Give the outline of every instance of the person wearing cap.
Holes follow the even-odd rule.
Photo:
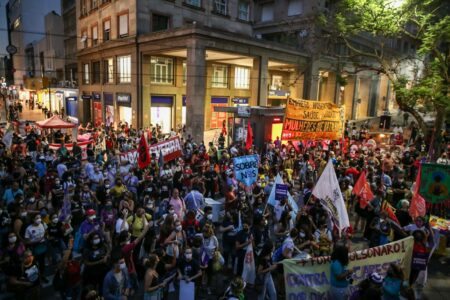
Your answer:
[[[86,241],[91,233],[101,231],[101,227],[99,222],[97,221],[96,220],[96,211],[93,209],[88,209],[86,212],[86,219],[81,223],[80,228],[80,233],[81,233],[84,240],[85,241]]]
[[[37,162],[35,165],[35,169],[39,178],[40,178],[44,177],[47,171],[47,167],[45,161],[45,156],[41,155],[41,157],[40,155]]]
[[[351,294],[349,300],[372,299],[381,299],[382,294],[382,290],[383,278],[381,275],[376,272],[372,273],[365,279],[358,284],[358,288]]]

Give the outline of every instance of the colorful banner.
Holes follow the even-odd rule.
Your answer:
[[[421,175],[421,179],[419,192],[422,197],[428,202],[435,204],[443,203],[450,200],[450,165],[434,164],[422,164]]]
[[[341,112],[341,108],[335,104],[326,102],[311,101],[305,100],[300,100],[289,98],[287,101],[282,133],[282,140],[286,141],[303,140],[318,140],[323,139],[334,140],[338,140],[342,138],[344,120]]]
[[[182,156],[182,148],[181,143],[178,137],[174,137],[156,144],[148,146],[150,155],[155,155],[155,160],[157,161],[159,160],[160,152],[163,156],[164,162],[165,163],[178,158]],[[138,160],[138,153],[137,149],[136,149],[126,152],[120,154],[120,160],[127,160],[132,164],[136,164]]]
[[[450,231],[450,221],[433,215],[430,215],[429,222],[430,226],[434,229],[437,229],[441,231]]]
[[[82,152],[82,160],[86,160],[87,158],[87,145],[93,143],[93,140],[89,140],[91,141],[77,142],[77,143],[80,148],[81,148]],[[57,143],[50,143],[49,145],[49,149],[56,150],[58,150],[61,146],[61,144]],[[69,152],[72,151],[73,145],[72,143],[68,144],[66,142],[65,146]]]
[[[241,182],[248,186],[252,185],[256,180],[258,175],[259,155],[248,155],[246,156],[242,156],[234,158],[233,159],[234,170],[236,179]]]
[[[299,259],[289,259],[283,260],[285,285],[286,289],[286,299],[329,299],[328,292],[330,288],[330,272],[331,256],[321,256],[305,260]],[[353,283],[350,287],[351,294],[357,287],[358,283],[367,278],[371,273],[376,272],[383,276],[385,276],[390,264],[393,263],[399,263],[404,271],[405,278],[409,278],[412,257],[413,243],[413,237],[409,237],[398,241],[381,246],[370,248],[349,253],[349,264],[348,269],[353,270]]]

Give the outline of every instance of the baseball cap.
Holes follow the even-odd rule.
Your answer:
[[[95,215],[96,213],[94,209],[89,209],[86,211],[86,215],[89,216]]]

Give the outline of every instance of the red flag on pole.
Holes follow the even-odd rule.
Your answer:
[[[416,176],[415,185],[413,193],[413,197],[412,197],[410,206],[409,211],[410,216],[415,219],[416,217],[421,216],[425,216],[426,212],[426,204],[425,200],[419,193],[420,184],[421,180],[421,168],[422,166],[420,165]]]
[[[149,148],[144,134],[142,134],[141,137],[139,144],[138,151],[138,165],[141,169],[145,168],[150,164],[151,160],[149,152]]]
[[[381,211],[385,211],[390,219],[398,224],[400,224],[395,214],[395,211],[391,205],[385,200],[382,204],[381,207]]]
[[[245,147],[247,151],[248,150],[251,149],[251,148],[253,144],[253,133],[252,128],[250,124],[250,121],[248,121],[247,126],[247,134]]]
[[[359,203],[361,208],[364,209],[368,204],[374,197],[374,195],[370,188],[370,186],[366,179],[366,173],[364,170],[360,175],[353,189],[352,193],[359,197]]]

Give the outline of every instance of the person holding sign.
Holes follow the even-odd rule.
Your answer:
[[[177,262],[177,266],[178,280],[180,280],[180,294],[179,299],[190,300],[195,298],[195,280],[202,275],[199,262],[193,259],[193,253],[191,248],[187,247],[182,258]]]
[[[148,259],[145,260],[144,264],[147,269],[145,274],[144,289],[144,300],[158,300],[162,299],[162,290],[166,284],[165,280],[158,284],[160,277],[156,270],[156,266],[159,261],[158,255],[150,254]]]
[[[331,262],[330,281],[331,285],[330,294],[330,299],[337,300],[343,300],[347,299],[348,295],[348,290],[349,284],[351,280],[352,271],[346,269],[349,263],[348,254],[348,248],[344,246],[336,246],[333,251],[331,258]]]

